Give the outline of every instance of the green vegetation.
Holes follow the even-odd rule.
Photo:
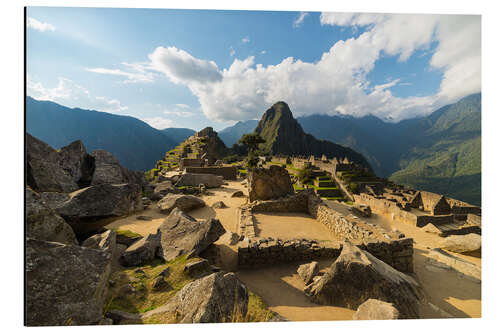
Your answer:
[[[312,169],[307,167],[304,167],[298,171],[297,176],[300,182],[304,184],[308,183],[308,182],[312,181]]]
[[[125,230],[120,229],[116,230],[115,230],[117,235],[121,235],[130,238],[142,237],[143,236],[139,234],[129,230]]]
[[[258,157],[256,152],[258,149],[259,144],[265,143],[265,141],[259,134],[255,133],[247,134],[242,136],[238,143],[244,146],[248,149],[248,155],[246,161],[247,168],[256,168],[260,160]]]

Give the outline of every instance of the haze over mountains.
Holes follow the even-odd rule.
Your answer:
[[[326,140],[350,148],[364,156],[378,176],[387,177],[396,182],[417,188],[440,193],[475,204],[481,204],[481,93],[468,96],[453,104],[442,107],[426,117],[406,120],[396,123],[388,123],[374,116],[363,117],[315,115],[294,119],[287,106],[283,115],[283,107],[268,113],[265,130],[257,120],[242,121],[220,131],[219,136],[229,148],[244,134],[258,130],[267,141],[266,149],[270,152],[311,155],[315,153],[315,149],[325,149],[318,146],[319,140],[309,138],[308,133],[319,139]],[[192,129],[168,128],[160,131],[135,118],[94,111],[67,108],[52,102],[39,101],[27,97],[27,131],[55,148],[59,148],[81,138],[90,151],[97,149],[105,149],[115,154],[123,165],[130,169],[147,170],[169,150],[194,133]],[[286,120],[284,125],[272,124],[276,115],[276,111]],[[284,130],[280,140],[276,142],[277,133]]]

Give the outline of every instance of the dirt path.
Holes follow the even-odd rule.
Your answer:
[[[343,320],[351,320],[355,311],[346,308],[318,305],[310,302],[303,292],[304,284],[296,272],[297,268],[302,263],[292,263],[257,269],[247,269],[241,270],[237,273],[240,279],[255,293],[260,296],[269,308],[271,310],[292,321],[320,321]],[[331,265],[332,261],[319,261],[321,270]]]

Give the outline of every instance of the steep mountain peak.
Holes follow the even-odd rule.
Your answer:
[[[271,106],[263,115],[255,130],[266,142],[259,147],[265,152],[273,154],[298,155],[308,156],[313,155],[317,157],[324,155],[330,158],[336,157],[342,159],[346,157],[355,162],[366,166],[370,166],[362,155],[349,148],[344,147],[328,141],[322,140],[318,140],[311,135],[304,132],[301,125],[294,117],[288,105],[284,102],[280,101]]]

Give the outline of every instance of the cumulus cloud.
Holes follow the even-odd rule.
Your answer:
[[[260,50],[260,54],[262,54],[262,55],[267,53],[267,51],[266,50],[262,50],[261,52]]]
[[[173,120],[161,117],[152,117],[150,118],[142,118],[141,120],[145,122],[150,125],[150,126],[160,130],[174,126],[174,122]]]
[[[232,46],[231,45],[229,49],[230,51],[230,56],[234,56],[236,52]]]
[[[27,83],[27,94],[32,97],[39,100],[50,100],[68,107],[83,107],[111,113],[120,113],[128,109],[128,107],[121,104],[120,100],[99,96],[94,96],[84,87],[76,83],[69,79],[62,77],[58,78],[58,83],[56,87],[51,88],[45,87],[41,82],[35,82],[28,74]]]
[[[250,42],[250,38],[248,36],[243,38],[242,37],[242,41],[241,39],[242,43],[246,44],[244,43],[249,43]]]
[[[298,17],[294,20],[293,25],[294,28],[296,28],[300,26],[303,22],[305,18],[306,17],[310,14],[306,12],[300,12]]]
[[[481,90],[480,16],[448,15],[321,13],[320,24],[327,25],[366,27],[359,36],[337,41],[315,62],[306,62],[290,57],[284,59],[278,64],[266,66],[256,63],[253,56],[243,59],[235,59],[229,68],[219,69],[215,62],[197,58],[185,51],[172,47],[158,47],[149,55],[150,63],[142,67],[165,74],[172,82],[187,86],[197,98],[206,117],[216,121],[235,121],[259,118],[268,107],[277,101],[284,100],[289,104],[295,116],[315,114],[343,114],[357,116],[372,114],[384,119],[395,121],[427,114],[444,104],[453,102],[464,96]],[[396,56],[401,63],[407,61],[417,50],[432,52],[429,68],[443,72],[443,78],[438,92],[432,95],[401,98],[392,95],[391,87],[410,84],[395,78],[384,84],[374,85],[366,78],[382,55]],[[437,45],[432,51],[430,45]]]
[[[56,30],[54,26],[51,24],[47,23],[43,23],[31,17],[28,17],[27,23],[27,27],[30,28],[41,31],[41,32],[50,31],[54,31]]]
[[[183,50],[178,49],[175,47],[157,47],[152,54],[148,55],[151,61],[151,65],[154,70],[164,73],[173,83],[190,85],[198,83],[203,84],[213,83],[219,81],[222,77],[216,64],[214,61],[201,60],[194,57],[190,54]]]

